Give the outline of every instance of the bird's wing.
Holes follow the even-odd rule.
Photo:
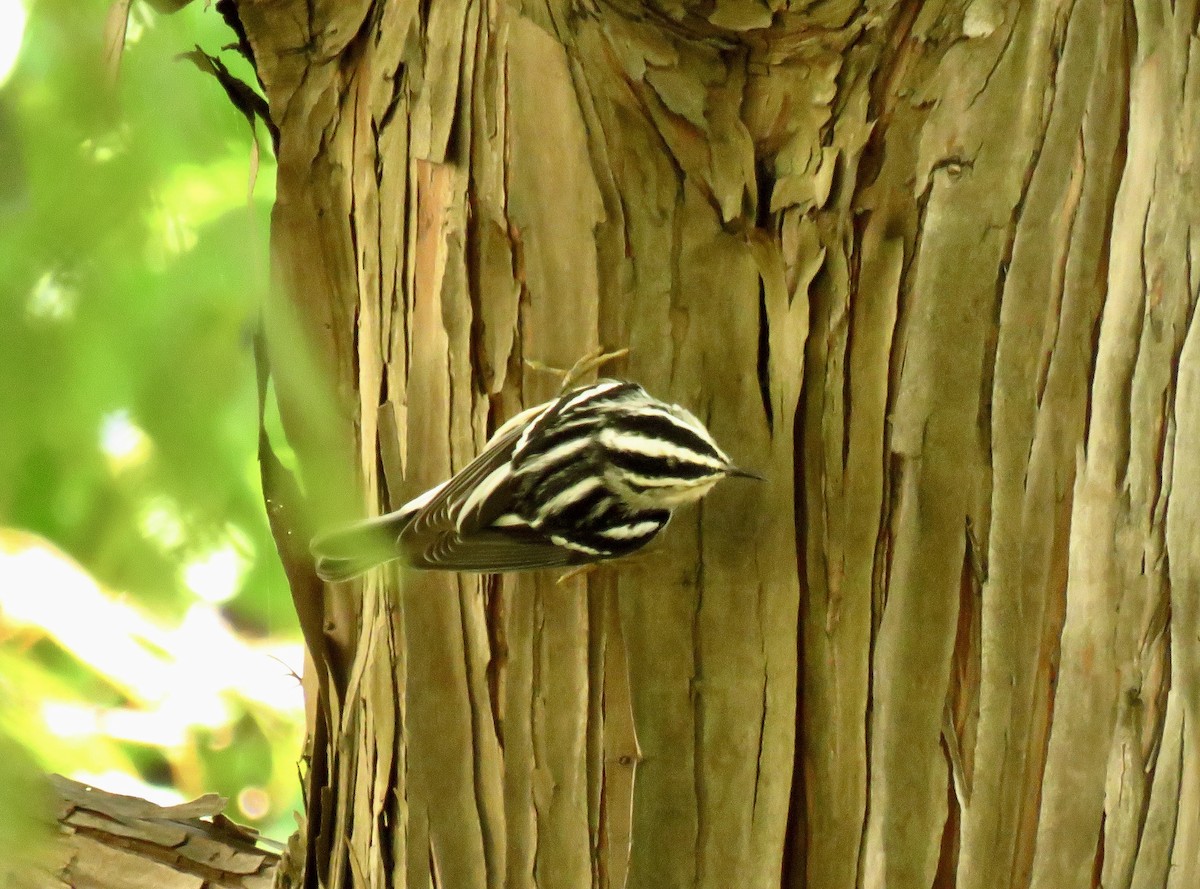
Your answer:
[[[576,565],[586,561],[593,561],[582,554],[557,545],[532,533],[527,536],[503,531],[484,530],[461,534],[455,531],[446,531],[438,534],[422,552],[410,554],[414,567],[461,571],[494,572],[528,570]]]
[[[479,455],[458,473],[431,494],[421,495],[428,500],[423,503],[403,531],[402,539],[425,537],[454,527],[463,504],[483,481],[509,462],[514,446],[528,423],[535,421],[539,414],[554,406],[551,402],[527,409],[510,419],[495,432]]]
[[[540,405],[515,416],[497,430],[479,455],[453,478],[426,491],[391,513],[328,530],[312,538],[310,549],[316,558],[316,571],[325,580],[338,581],[357,575],[378,564],[400,557],[418,567],[452,567],[440,564],[429,553],[444,539],[459,536],[453,530],[464,503],[488,480],[497,481],[507,467],[515,444],[528,422],[548,407]],[[481,555],[472,566],[462,570],[485,570]],[[482,502],[476,495],[475,504]]]

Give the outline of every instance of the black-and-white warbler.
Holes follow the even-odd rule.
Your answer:
[[[580,565],[625,556],[648,544],[667,524],[674,508],[701,498],[721,479],[731,476],[758,477],[734,466],[696,416],[683,408],[657,400],[636,383],[606,379],[565,392],[556,399],[521,412],[499,428],[476,459],[449,480],[433,488],[393,512],[321,534],[310,543],[319,576],[332,582],[347,579],[382,563],[399,558],[412,567],[466,571],[497,572]]]

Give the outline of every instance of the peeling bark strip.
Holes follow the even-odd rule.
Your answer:
[[[233,823],[221,813],[227,802],[213,793],[184,804],[164,807],[136,798],[109,793],[51,774],[46,796],[57,807],[57,836],[47,830],[45,846],[28,850],[29,862],[0,861],[0,884],[17,889],[61,889],[65,887],[89,887],[93,889],[124,889],[143,886],[165,889],[196,889],[207,886],[235,889],[269,889],[275,884],[280,857],[276,851],[265,848],[256,831]]]
[[[281,414],[321,520],[388,508],[466,465],[498,422],[556,390],[530,363],[565,367],[594,345],[631,348],[621,373],[694,410],[739,462],[770,477],[767,486],[723,488],[670,530],[657,553],[558,587],[550,577],[381,576],[326,596],[324,663],[346,663],[309,776],[311,886],[580,887],[965,887],[1188,887],[1200,884],[1200,443],[1200,367],[1193,323],[1197,289],[1197,5],[1080,0],[786,4],[783,0],[475,0],[239,1],[235,6],[279,135],[278,199],[272,225],[279,292],[268,316]]]

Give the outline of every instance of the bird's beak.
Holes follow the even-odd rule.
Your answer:
[[[725,470],[726,475],[732,477],[739,477],[748,478],[761,481],[765,481],[764,477],[756,473],[747,470],[732,466],[728,466]]]

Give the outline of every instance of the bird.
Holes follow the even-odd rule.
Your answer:
[[[337,527],[313,537],[310,546],[318,576],[329,583],[347,580],[383,563],[399,560],[411,568],[493,573],[589,565],[628,555],[647,545],[666,527],[676,508],[699,500],[725,477],[762,478],[735,465],[697,417],[683,407],[653,398],[639,383],[611,379],[565,390],[556,398],[520,412],[499,427],[476,458],[454,476],[385,515]]]

